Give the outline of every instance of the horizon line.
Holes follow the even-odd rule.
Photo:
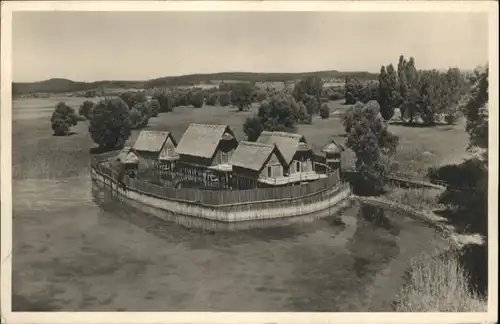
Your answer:
[[[209,75],[231,73],[261,74],[301,74],[316,73],[327,72],[350,73],[360,73],[379,74],[381,71],[355,70],[342,70],[333,69],[329,70],[318,70],[295,72],[264,72],[238,71],[209,72],[207,73],[191,73],[170,75],[155,77],[147,79],[99,79],[90,81],[86,81],[76,80],[64,77],[53,77],[41,80],[27,81],[18,81],[12,80],[11,83],[38,83],[53,80],[67,80],[72,82],[85,83],[108,82],[145,82],[158,79],[165,78],[169,78],[184,77],[198,75]],[[422,69],[423,70],[434,70],[442,71],[446,70],[450,68],[458,68],[462,71],[474,71],[477,67],[485,65],[483,64],[478,64],[474,67],[464,68],[454,67],[450,66],[446,68],[442,68]]]

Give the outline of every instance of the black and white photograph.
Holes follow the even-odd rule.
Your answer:
[[[187,1],[172,5],[148,2],[114,2],[19,2],[2,2],[1,206],[2,210],[2,316],[6,323],[19,323],[15,313],[51,313],[51,323],[66,322],[57,312],[153,312],[260,313],[265,322],[267,312],[288,314],[375,313],[464,313],[476,318],[496,319],[497,293],[497,228],[498,146],[498,55],[498,7],[491,1],[460,2],[447,1],[420,11],[413,1],[382,7],[327,1],[305,10],[308,2],[264,2],[224,8],[224,3],[203,4]],[[37,316],[22,318],[37,324]]]

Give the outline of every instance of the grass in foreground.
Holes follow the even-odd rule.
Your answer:
[[[487,301],[480,297],[476,292],[469,289],[468,282],[468,275],[463,269],[459,261],[459,255],[455,252],[450,253],[446,253],[438,257],[434,257],[424,254],[412,260],[410,264],[408,283],[402,288],[400,292],[396,310],[400,312],[483,312],[487,311]]]

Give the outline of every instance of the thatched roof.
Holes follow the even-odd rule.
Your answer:
[[[125,146],[119,153],[116,157],[116,160],[120,162],[124,161],[126,157],[132,149],[131,147],[127,146]]]
[[[344,151],[344,147],[333,140],[331,142],[325,145],[321,151],[322,153],[331,154],[339,154]]]
[[[137,164],[139,163],[139,159],[136,154],[132,151],[131,150],[121,162],[124,164]]]
[[[117,161],[123,164],[136,164],[140,161],[139,160],[132,147],[125,146],[116,157],[116,161]]]
[[[263,131],[257,140],[257,142],[267,144],[275,144],[284,157],[287,164],[290,164],[299,147],[302,151],[304,149],[303,145],[298,143],[307,143],[303,135],[285,132],[277,132]]]
[[[171,136],[170,132],[166,131],[158,131],[144,130],[140,132],[140,133],[133,147],[133,149],[137,151],[150,152],[159,153],[165,143],[170,136],[175,146],[175,142]]]
[[[207,158],[211,158],[215,152],[219,142],[223,139],[230,137],[226,135],[231,135],[231,138],[234,138],[234,134],[230,128],[226,125],[219,125],[201,124],[191,123],[183,135],[176,149],[177,153],[181,155],[187,155]]]
[[[282,155],[274,144],[267,144],[255,142],[241,141],[233,154],[231,158],[230,164],[237,167],[258,171],[262,169],[273,153],[276,153],[278,157],[282,162],[282,163],[286,163]]]

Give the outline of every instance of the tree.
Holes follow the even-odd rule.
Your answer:
[[[174,103],[174,99],[172,93],[164,91],[157,91],[153,94],[152,98],[158,102],[159,106],[159,111],[160,113],[171,112],[173,109]]]
[[[262,90],[255,90],[252,96],[252,101],[255,102],[260,102],[264,101],[267,97],[267,92]]]
[[[298,122],[299,106],[292,96],[286,95],[275,95],[269,100],[262,102],[258,110],[258,115],[261,119],[264,130],[273,131],[278,131],[293,132],[296,130],[296,126]]]
[[[255,142],[258,138],[263,130],[263,126],[261,120],[258,116],[254,116],[246,119],[243,126],[244,132],[246,134],[247,138],[248,141]]]
[[[404,103],[407,101],[408,97],[408,85],[406,73],[407,69],[406,67],[407,63],[406,59],[405,61],[403,54],[399,58],[398,66],[397,66],[398,88],[398,98],[399,100],[398,105],[400,108],[402,117],[404,114]]]
[[[356,103],[356,99],[353,93],[349,91],[348,90],[345,94],[345,104],[349,105],[354,104]]]
[[[218,94],[219,100],[219,104],[224,107],[229,105],[231,103],[230,96],[229,92],[219,92]]]
[[[189,95],[190,104],[194,106],[192,107],[198,108],[202,108],[204,103],[204,95],[202,91],[201,90],[197,90],[193,92],[192,91],[190,97]]]
[[[119,97],[125,102],[130,109],[135,105],[138,103],[146,101],[147,99],[146,93],[142,91],[127,91],[122,93],[121,93]]]
[[[125,102],[118,98],[113,98],[111,99],[105,99],[100,101],[95,105],[89,125],[89,132],[93,141],[101,148],[109,150],[123,147],[126,140],[130,137],[131,131],[131,125],[129,108]]]
[[[322,79],[316,76],[312,76],[298,82],[295,86],[293,91],[293,95],[294,99],[298,102],[303,102],[308,108],[308,113],[311,115],[319,113],[319,106],[321,101],[321,97],[323,92],[323,83]]]
[[[355,190],[358,194],[365,195],[374,195],[379,194],[383,190],[384,178],[387,171],[387,165],[384,161],[394,153],[400,139],[395,135],[388,131],[387,126],[379,115],[376,107],[370,103],[365,105],[357,105],[351,109],[344,121],[344,125],[347,135],[347,140],[346,144],[356,155],[356,168],[360,177],[355,184]]]
[[[417,70],[415,66],[415,62],[412,56],[407,63],[404,59],[401,69],[403,69],[402,74],[404,78],[399,80],[400,94],[402,97],[401,115],[403,119],[408,116],[410,118],[409,122],[413,123],[418,111],[417,106],[419,104],[421,96],[420,94],[418,82],[419,82],[419,75]]]
[[[79,109],[79,115],[84,116],[87,120],[90,119],[90,118],[94,104],[93,102],[89,100],[85,100],[81,105]]]
[[[244,124],[244,131],[250,141],[258,138],[258,137],[263,130],[274,131],[295,132],[299,117],[300,106],[291,95],[275,95],[269,99],[262,102],[259,107],[257,115],[253,117],[247,118]]]
[[[297,105],[297,115],[298,123],[303,124],[311,124],[312,122],[312,114],[315,112],[310,112],[311,106],[312,105],[316,106],[315,100],[317,99],[313,98],[312,99],[312,100],[308,102],[309,106],[307,106],[302,102],[298,102]]]
[[[327,104],[323,104],[320,109],[320,116],[322,119],[326,119],[330,117],[330,112],[329,108]]]
[[[136,109],[131,109],[130,112],[129,116],[131,125],[131,129],[141,129],[147,126],[149,122],[149,118],[148,117],[143,115],[140,111]]]
[[[253,88],[250,84],[242,83],[240,84],[235,84],[231,91],[231,101],[233,105],[237,106],[239,111],[249,110],[249,108],[252,102]]]
[[[152,115],[151,110],[151,106],[149,102],[138,102],[130,111],[130,116],[131,128],[134,129],[139,129],[143,128],[147,126],[149,122],[149,119]]]
[[[51,118],[51,127],[54,132],[54,135],[59,136],[63,136],[68,134],[70,127],[77,125],[77,117],[75,112],[73,108],[69,106],[64,102],[59,102],[56,106]]]
[[[152,100],[148,103],[150,104],[151,117],[156,117],[159,115],[161,107],[158,99],[150,99]]]
[[[443,181],[447,184],[447,188],[439,198],[440,202],[448,206],[454,213],[454,220],[465,225],[468,229],[486,236],[487,234],[488,212],[488,117],[488,68],[483,71],[477,71],[473,80],[474,84],[471,90],[471,96],[464,108],[464,114],[467,118],[466,129],[470,136],[468,150],[475,148],[482,150],[480,154],[459,164],[449,165],[436,169],[429,169],[429,179]]]
[[[177,106],[187,106],[190,104],[188,94],[186,91],[182,90],[181,91],[177,91],[175,94],[174,105]]]
[[[466,126],[466,130],[469,134],[470,141],[469,148],[476,147],[483,149],[488,149],[488,127],[489,113],[488,109],[489,91],[488,89],[489,85],[489,69],[486,67],[484,71],[476,70],[474,79],[475,83],[471,90],[471,96],[464,108],[464,114],[467,119]]]
[[[345,104],[351,105],[356,103],[359,99],[361,91],[363,90],[363,86],[357,79],[353,78],[346,78],[345,85]]]
[[[218,98],[218,97],[217,93],[212,93],[210,94],[209,94],[205,101],[206,105],[215,106],[217,104]]]

